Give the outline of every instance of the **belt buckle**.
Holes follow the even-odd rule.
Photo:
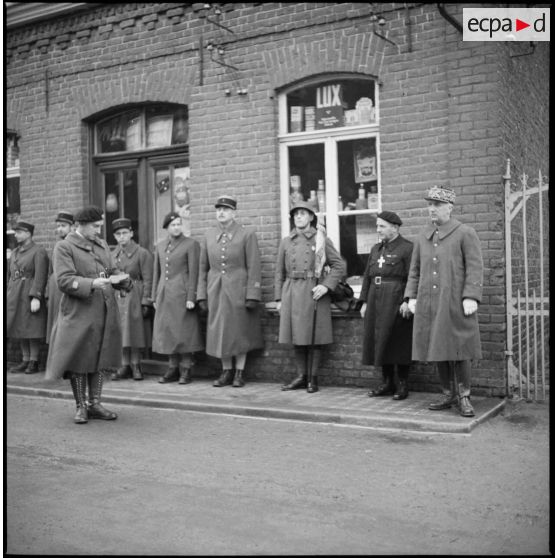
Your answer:
[[[375,286],[376,285],[381,285],[382,279],[380,276],[376,276],[374,279]]]

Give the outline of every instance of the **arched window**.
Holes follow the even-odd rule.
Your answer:
[[[123,217],[131,219],[136,241],[150,250],[163,236],[162,222],[166,214],[173,210],[178,211],[183,217],[183,226],[186,234],[190,234],[189,190],[188,108],[183,105],[169,104],[146,104],[130,106],[99,116],[92,125],[93,145],[92,161],[94,169],[91,200],[105,210],[105,236],[109,245],[116,245],[111,224],[115,219]]]
[[[355,74],[335,74],[313,79],[291,86],[279,94],[279,127],[282,227],[283,236],[287,235],[291,227],[289,212],[293,200],[302,199],[314,202],[318,211],[325,216],[328,235],[347,261],[349,277],[362,275],[371,246],[376,242],[376,215],[381,209],[381,196],[378,86],[373,78]]]

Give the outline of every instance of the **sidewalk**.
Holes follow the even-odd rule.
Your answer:
[[[189,411],[294,420],[357,426],[374,429],[391,429],[426,432],[457,433],[469,433],[479,424],[502,411],[505,405],[505,399],[471,397],[477,416],[470,418],[461,417],[455,408],[442,411],[429,411],[427,407],[436,394],[412,392],[405,401],[393,401],[391,397],[371,398],[367,396],[367,389],[348,387],[324,387],[314,394],[309,394],[304,390],[282,392],[278,383],[249,382],[242,388],[223,387],[214,388],[210,379],[195,379],[191,384],[181,385],[177,383],[158,384],[159,376],[147,375],[143,381],[126,380],[117,382],[107,381],[103,389],[103,402],[119,405],[133,405]],[[73,399],[69,381],[46,382],[43,372],[34,375],[16,374],[8,372],[6,376],[7,393],[34,396]],[[124,409],[116,408],[117,412],[124,413]]]

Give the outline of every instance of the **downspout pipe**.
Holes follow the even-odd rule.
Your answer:
[[[463,32],[463,28],[461,24],[451,16],[448,13],[445,9],[444,5],[441,3],[437,3],[437,7],[440,13],[444,19],[445,19],[462,34]]]

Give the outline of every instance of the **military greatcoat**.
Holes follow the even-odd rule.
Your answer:
[[[123,347],[142,348],[151,346],[151,334],[149,322],[142,317],[142,306],[152,306],[151,298],[153,275],[153,257],[148,250],[140,246],[135,241],[131,240],[125,247],[118,245],[113,254],[116,264],[121,271],[129,274],[132,281],[132,288],[130,292],[120,291],[117,295],[117,300],[120,312],[122,331],[122,339]]]
[[[117,271],[109,248],[105,241],[99,238],[92,241],[85,238],[77,232],[72,232],[55,245],[53,255],[53,266],[57,284],[62,293],[58,316],[52,331],[46,369],[46,379],[68,378],[71,372],[90,374],[102,369],[119,367],[121,363],[121,336],[120,317],[113,287],[109,284],[100,289],[93,289],[92,284],[94,279],[104,275],[108,276]]]
[[[49,343],[53,327],[58,315],[60,302],[62,295],[62,293],[58,287],[53,270],[53,253],[49,263],[49,272],[46,290],[47,304],[47,315],[46,338],[46,343]]]
[[[483,268],[481,247],[479,239],[473,228],[453,218],[441,226],[428,225],[419,235],[414,247],[405,296],[417,300],[414,322],[412,355],[414,360],[435,362],[440,361],[455,361],[482,358],[477,312],[465,317],[462,305],[463,298],[471,298],[481,303]]]
[[[367,304],[364,320],[363,355],[363,364],[378,366],[389,364],[407,365],[411,363],[413,321],[400,316],[399,309],[404,299],[404,292],[413,249],[413,243],[399,235],[392,242],[375,244],[372,248],[368,260],[364,276],[360,299]]]
[[[299,345],[312,345],[312,328],[314,308],[314,301],[312,297],[312,289],[319,283],[333,291],[346,273],[346,264],[333,245],[330,239],[326,237],[325,252],[326,257],[325,266],[330,266],[330,273],[322,275],[318,281],[314,276],[316,240],[317,231],[312,227],[301,233],[295,228],[280,243],[276,264],[275,277],[275,300],[281,301],[279,335],[279,343]],[[333,339],[331,313],[331,301],[328,293],[318,300],[314,344],[319,345],[332,343]]]
[[[208,311],[206,353],[218,358],[226,358],[245,353],[264,346],[259,307],[250,309],[246,308],[246,300],[261,301],[261,266],[259,248],[255,232],[233,221],[227,230],[217,226],[206,233],[202,243],[198,289],[198,300],[207,300]]]
[[[153,330],[153,339],[152,350],[158,353],[166,355],[188,353],[202,350],[204,346],[198,314],[195,310],[187,310],[186,305],[187,301],[196,302],[196,288],[199,271],[199,259],[200,247],[197,241],[182,234],[177,238],[168,238],[157,244],[154,260],[152,293],[151,298],[156,303],[156,307]]]
[[[32,240],[26,244],[16,247],[11,254],[8,271],[8,283],[6,295],[6,329],[8,337],[14,339],[41,339],[45,337],[46,329],[47,310],[45,300],[45,291],[47,279],[49,258],[45,249],[36,244]],[[40,302],[40,309],[36,312],[32,313],[30,309],[31,298],[37,298]]]

